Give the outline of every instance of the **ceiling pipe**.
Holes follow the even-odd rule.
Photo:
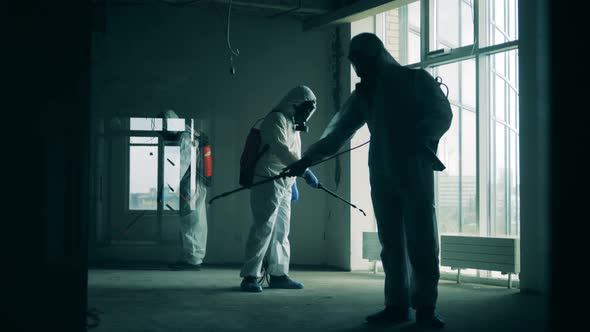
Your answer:
[[[299,3],[297,7],[292,9],[291,9],[268,16],[268,18],[272,18],[271,19],[288,14],[294,12],[296,12],[302,8],[302,0],[299,0]]]

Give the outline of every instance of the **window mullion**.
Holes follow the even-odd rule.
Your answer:
[[[473,16],[472,14],[473,22],[473,30],[474,28],[473,34],[474,38],[473,43],[473,49],[476,52],[480,51],[479,50],[479,14],[478,16],[479,10],[479,0],[473,0],[472,6],[472,10]]]
[[[463,229],[463,176],[463,129],[462,125],[463,119],[463,108],[461,107],[462,101],[462,82],[463,84],[462,67],[463,67],[461,61],[458,64],[458,98],[461,103],[458,108],[458,139],[459,143],[458,150],[459,161],[458,165],[459,171],[459,233],[462,233]]]
[[[479,215],[479,222],[480,226],[479,233],[482,237],[490,235],[491,206],[491,165],[490,161],[491,153],[491,133],[490,98],[489,94],[490,86],[490,74],[488,70],[489,66],[489,58],[480,56],[476,57],[477,66],[476,71],[477,83],[476,98],[478,110],[478,126],[477,130],[478,134],[478,173]]]
[[[422,0],[420,4],[421,6],[421,21],[420,19],[421,29],[420,31],[421,35],[421,50],[420,55],[421,53],[420,59],[421,63],[426,61],[427,57],[427,54],[429,50],[429,36],[431,32],[431,25],[429,19],[433,1],[431,0]],[[435,26],[435,24],[432,25]]]
[[[493,2],[474,0],[472,4],[474,34],[473,45],[466,46],[453,49],[450,54],[441,57],[429,58],[428,53],[431,48],[431,36],[435,40],[436,28],[436,4],[430,0],[422,0],[421,5],[421,22],[420,27],[421,43],[420,47],[421,62],[407,67],[416,68],[427,68],[462,61],[473,58],[476,66],[475,76],[476,84],[475,95],[476,105],[475,109],[476,117],[476,216],[478,223],[478,233],[482,236],[495,235],[495,222],[507,222],[507,232],[518,232],[519,224],[512,230],[511,221],[511,209],[519,207],[505,206],[506,220],[502,221],[494,220],[496,208],[496,173],[502,170],[496,170],[495,163],[495,122],[492,112],[491,104],[495,86],[490,86],[493,82],[491,67],[491,55],[518,49],[519,39],[492,46],[493,34]],[[517,142],[519,138],[517,125],[510,125],[504,122],[506,130],[504,134],[504,145],[505,163],[511,167],[510,153],[515,147],[510,145],[510,136],[515,130]],[[517,186],[518,175],[505,174],[505,194],[506,204],[511,204],[509,200],[518,193],[510,193],[510,180]],[[506,14],[513,9],[505,6],[504,25],[508,27],[505,32],[516,35],[518,21],[514,27],[509,26],[510,16]],[[517,90],[510,80],[505,79],[504,95],[509,89]],[[463,128],[459,127],[459,145],[462,140],[461,133]],[[497,105],[504,106],[503,112],[507,112],[509,105]],[[462,166],[460,161],[459,173],[462,177]],[[510,103],[509,98],[504,98],[504,104]],[[456,121],[461,122],[461,113]],[[464,110],[460,106],[459,113]],[[517,162],[519,152],[517,148]],[[461,146],[458,146],[461,155]],[[461,208],[463,202],[460,198]],[[507,60],[504,66],[508,66]]]

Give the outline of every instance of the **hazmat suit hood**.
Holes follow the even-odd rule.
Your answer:
[[[305,124],[311,117],[315,111],[316,98],[311,89],[304,85],[300,85],[290,90],[281,101],[274,109],[275,111],[279,111],[294,122],[295,129],[299,131],[307,131],[307,127]]]
[[[308,87],[304,85],[299,85],[288,92],[274,109],[284,114],[286,118],[293,120],[295,130],[307,132],[308,130],[306,123],[312,116],[316,109],[316,98],[312,90]]]
[[[370,33],[362,33],[352,38],[350,44],[348,57],[352,64],[356,73],[361,79],[370,80],[372,79],[381,71],[384,66],[390,65],[401,66],[387,51],[381,40],[374,34]]]
[[[292,115],[293,109],[289,110],[290,106],[300,104],[306,101],[316,101],[316,97],[313,92],[310,88],[304,85],[300,85],[290,90],[283,98],[280,102],[274,109],[280,111],[287,115]]]

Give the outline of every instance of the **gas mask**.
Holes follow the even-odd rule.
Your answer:
[[[316,110],[315,103],[315,99],[310,101],[306,101],[298,105],[292,105],[295,111],[294,116],[294,130],[299,131],[308,132],[309,128],[306,125],[306,123],[315,111]]]

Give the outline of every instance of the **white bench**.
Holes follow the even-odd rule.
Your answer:
[[[461,269],[476,269],[494,271],[498,271],[504,274],[508,274],[508,288],[512,288],[512,274],[520,273],[520,247],[518,238],[506,237],[486,237],[455,235],[441,235],[441,266],[446,266],[457,270],[457,283],[460,283]]]

